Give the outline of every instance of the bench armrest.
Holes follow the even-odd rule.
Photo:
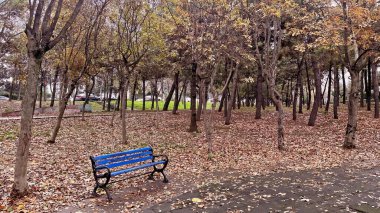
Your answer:
[[[167,156],[165,155],[153,155],[153,160],[152,160],[154,163],[156,157],[157,158],[163,157],[166,162],[170,161],[169,160]]]
[[[111,175],[111,172],[109,168],[105,166],[100,166],[102,167],[94,168],[94,173],[96,176],[96,178],[105,178]],[[107,172],[101,175],[98,175],[97,172],[102,170],[107,170]]]

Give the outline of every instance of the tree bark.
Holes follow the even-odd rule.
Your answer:
[[[89,90],[87,91],[86,92],[86,98],[82,106],[83,107],[82,110],[82,121],[86,120],[85,119],[84,117],[85,111],[85,107],[89,102],[89,98],[92,93],[93,89],[95,85],[95,76],[93,76],[91,77],[92,81],[92,84]]]
[[[329,72],[328,76],[329,74],[328,80],[329,78],[328,84],[327,99],[325,108],[325,112],[328,112],[329,110],[330,102],[331,98],[331,94],[332,80],[332,68],[333,68],[331,64],[330,67]]]
[[[334,119],[338,119],[338,113],[339,97],[339,70],[337,66],[335,66],[334,69],[334,98],[333,107],[334,115]]]
[[[122,101],[121,107],[121,111],[122,117],[121,115],[122,123],[122,142],[123,144],[127,144],[127,140],[126,121],[126,116],[127,98],[128,84],[128,80],[124,79],[124,82],[122,82],[122,89],[123,91],[121,99]]]
[[[45,71],[41,69],[40,73],[41,73],[40,83],[39,94],[39,108],[42,108],[43,92],[44,82],[44,77],[45,79],[44,75]]]
[[[163,111],[168,111],[169,105],[171,101],[174,91],[176,88],[176,84],[175,80],[177,76],[178,78],[178,72],[176,72],[174,78],[171,88],[169,91],[168,97],[167,95],[163,108]]]
[[[234,65],[236,66],[233,74],[232,87],[231,96],[229,99],[228,105],[224,106],[227,108],[227,115],[225,118],[225,125],[230,125],[231,123],[231,119],[232,115],[233,103],[234,105],[236,95],[238,82],[238,64]]]
[[[309,74],[308,65],[306,59],[305,61],[305,68],[307,79],[307,88],[308,92],[307,105],[307,110],[310,110],[311,104],[311,100],[312,96],[311,91],[311,84]]]
[[[366,72],[365,70],[363,71],[359,74],[361,80],[360,85],[360,107],[364,107],[364,87],[366,82],[365,79]]]
[[[146,97],[145,99],[146,93],[146,81],[144,77],[142,80],[142,89],[143,101],[143,105],[142,110],[145,111],[146,107]]]
[[[300,78],[299,87],[300,93],[299,104],[299,108],[298,112],[299,114],[303,114],[303,110],[304,98],[304,89],[303,84],[302,73],[302,69],[300,72]]]
[[[191,121],[189,131],[192,132],[197,132],[197,128],[196,113],[196,89],[197,67],[197,63],[193,62],[191,72],[192,70],[191,77],[191,107],[190,105],[191,113]]]
[[[299,71],[298,69],[296,84],[294,89],[293,106],[292,105],[293,109],[293,120],[296,120],[297,118],[297,107],[298,91],[299,87],[300,89],[301,79],[301,73],[302,71],[300,66],[298,66]]]
[[[344,147],[349,149],[357,147],[356,146],[356,137],[357,123],[358,107],[358,103],[361,95],[359,89],[360,75],[358,72],[352,71],[350,72],[351,78],[351,87],[349,95],[348,106],[348,123],[347,123],[345,136]]]
[[[176,114],[177,112],[180,100],[179,93],[179,72],[176,72],[175,75],[174,79],[175,87],[175,92],[174,105],[172,110],[172,114]]]
[[[345,70],[343,65],[342,68],[342,72],[341,70],[342,74],[342,88],[343,86],[342,91],[343,95],[343,99],[342,103],[345,104],[346,104],[346,87]]]
[[[111,71],[110,76],[110,82],[108,96],[107,111],[110,111],[111,109],[111,104],[113,89],[113,74]],[[116,109],[115,105],[114,103],[114,106]]]
[[[78,82],[72,82],[69,87],[67,93],[64,93],[59,103],[59,110],[57,118],[57,122],[53,130],[50,138],[47,142],[53,144],[51,143],[55,143],[61,124],[66,107],[71,95],[76,87],[76,83]],[[64,85],[63,91],[66,91],[67,89],[67,81],[68,81],[67,77],[64,77],[63,84]],[[63,75],[66,76],[66,74]]]
[[[204,92],[205,88],[204,79],[200,81],[199,92],[198,96],[199,98],[197,110],[197,115],[196,117],[197,121],[200,121],[201,117],[203,104],[204,98],[203,99],[204,95]]]
[[[366,93],[367,110],[367,111],[371,111],[371,90],[372,86],[371,71],[371,60],[369,57],[368,61],[367,76]]]
[[[24,196],[27,192],[28,187],[27,180],[27,166],[29,155],[29,149],[31,141],[32,133],[32,122],[34,111],[34,107],[36,99],[37,91],[37,87],[38,75],[41,69],[41,66],[43,54],[39,55],[35,55],[30,51],[28,51],[28,57],[27,80],[25,92],[22,102],[22,111],[21,116],[19,138],[17,144],[16,158],[14,172],[14,182],[12,192],[12,196],[16,197],[20,196]],[[28,41],[28,47],[34,44],[29,43]]]
[[[372,63],[371,72],[372,70],[372,83],[374,94],[374,103],[375,101],[374,110],[374,118],[380,118],[379,101],[379,85],[377,75],[377,65],[376,63]]]
[[[137,85],[137,81],[138,81],[136,78],[133,86],[132,97],[131,111],[134,111],[134,105],[136,93]]]
[[[319,65],[317,63],[313,57],[312,62],[312,64],[314,73],[315,85],[316,92],[315,94],[313,106],[312,110],[310,114],[308,125],[310,126],[314,126],[317,118],[318,110],[321,100],[321,78]]]
[[[262,70],[263,69],[259,68],[257,77],[256,90],[256,104],[255,119],[261,119],[262,115],[261,110],[263,103],[263,83],[264,79],[262,75]]]

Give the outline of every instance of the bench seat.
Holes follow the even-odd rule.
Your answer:
[[[94,176],[96,184],[94,188],[93,193],[96,197],[98,195],[96,192],[99,187],[105,190],[108,198],[110,201],[112,199],[107,189],[107,185],[116,181],[111,182],[111,178],[121,175],[131,173],[140,170],[151,168],[154,170],[152,171],[138,175],[131,176],[126,178],[127,179],[135,177],[146,174],[149,174],[149,179],[153,179],[154,172],[158,172],[162,174],[164,178],[164,182],[167,183],[168,179],[164,173],[164,169],[165,169],[169,161],[167,156],[163,155],[154,155],[152,147],[144,147],[142,148],[136,149],[96,156],[90,156]]]

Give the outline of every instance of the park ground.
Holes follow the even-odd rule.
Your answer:
[[[169,112],[133,112],[127,114],[128,136],[128,144],[120,144],[121,124],[118,116],[113,127],[109,125],[111,120],[110,116],[101,116],[86,117],[85,122],[78,118],[68,118],[63,120],[62,128],[55,144],[47,144],[50,132],[55,122],[54,118],[34,120],[33,137],[31,145],[28,178],[31,193],[23,199],[13,200],[9,198],[12,182],[19,120],[0,120],[0,185],[0,211],[33,212],[97,212],[107,211],[134,212],[158,212],[162,209],[175,208],[174,201],[189,201],[196,204],[197,211],[211,211],[215,206],[210,205],[204,195],[207,191],[223,198],[228,190],[215,190],[214,184],[221,184],[236,179],[232,186],[236,193],[246,187],[254,194],[248,193],[246,199],[252,199],[256,190],[265,185],[284,185],[284,190],[277,193],[286,193],[286,179],[292,177],[311,181],[318,170],[325,174],[337,174],[336,183],[342,183],[351,177],[344,176],[347,169],[352,169],[353,174],[372,174],[370,187],[374,188],[379,185],[380,145],[380,120],[372,119],[372,113],[361,109],[359,113],[358,148],[353,150],[342,149],[345,128],[346,112],[342,106],[339,120],[334,120],[331,113],[320,113],[315,127],[307,127],[308,111],[299,116],[297,121],[292,121],[290,110],[286,112],[286,125],[285,136],[287,151],[279,152],[276,147],[276,112],[272,109],[264,111],[262,120],[254,120],[254,111],[250,108],[244,108],[233,113],[233,124],[224,126],[222,114],[216,114],[213,138],[213,155],[208,155],[204,132],[204,121],[198,123],[199,133],[187,133],[190,115],[188,111],[180,111],[178,115],[173,115]],[[89,156],[151,145],[156,153],[168,154],[170,161],[167,171],[170,183],[164,184],[160,181],[161,177],[157,176],[155,181],[147,181],[145,177],[137,178],[112,185],[111,192],[115,200],[109,204],[104,195],[95,199],[90,195],[94,184]],[[303,202],[318,202],[309,197],[305,197]],[[361,202],[371,203],[367,196],[362,198]],[[232,207],[225,209],[238,212],[239,208]],[[248,204],[239,210],[247,211],[246,207],[255,205]],[[268,199],[275,195],[270,193],[264,194]],[[265,183],[269,180],[275,181],[283,177],[282,181]],[[350,186],[351,181],[346,181],[346,187]],[[340,193],[352,193],[342,189]],[[306,187],[304,191],[310,193],[310,189]],[[319,198],[321,202],[330,198]],[[353,208],[359,203],[355,200]],[[338,181],[341,175],[342,182]]]

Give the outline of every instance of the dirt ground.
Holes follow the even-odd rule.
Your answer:
[[[134,112],[127,115],[128,135],[128,144],[121,144],[120,121],[117,117],[114,127],[109,126],[111,117],[90,117],[83,121],[79,118],[68,118],[64,120],[56,144],[46,144],[55,118],[34,120],[33,140],[31,145],[28,178],[31,193],[23,199],[14,201],[8,197],[12,186],[15,155],[15,144],[17,140],[19,120],[0,121],[0,186],[0,211],[7,210],[37,212],[53,212],[74,209],[91,209],[95,211],[101,210],[118,202],[117,209],[122,212],[138,212],[215,181],[229,180],[226,172],[232,171],[253,176],[290,171],[294,172],[312,169],[328,169],[336,167],[355,168],[370,168],[380,165],[380,120],[372,119],[372,112],[360,111],[358,135],[358,148],[354,150],[345,150],[341,148],[343,142],[346,117],[342,111],[339,120],[333,120],[331,114],[320,113],[316,127],[307,127],[308,112],[299,116],[298,121],[292,121],[290,112],[286,113],[285,139],[287,151],[281,152],[276,149],[276,112],[264,111],[262,120],[254,120],[254,112],[250,108],[234,112],[231,125],[225,127],[221,113],[216,116],[215,129],[213,136],[213,154],[208,156],[203,122],[198,122],[200,133],[187,133],[190,113],[182,111],[177,116],[167,112],[152,113]],[[170,161],[167,171],[171,183],[163,185],[160,181],[148,182],[144,176],[112,185],[111,191],[115,199],[115,203],[108,203],[104,195],[98,198],[92,198],[90,194],[94,184],[89,156],[146,146],[151,145],[157,154],[165,154],[169,156]],[[122,193],[128,188],[128,193]]]

